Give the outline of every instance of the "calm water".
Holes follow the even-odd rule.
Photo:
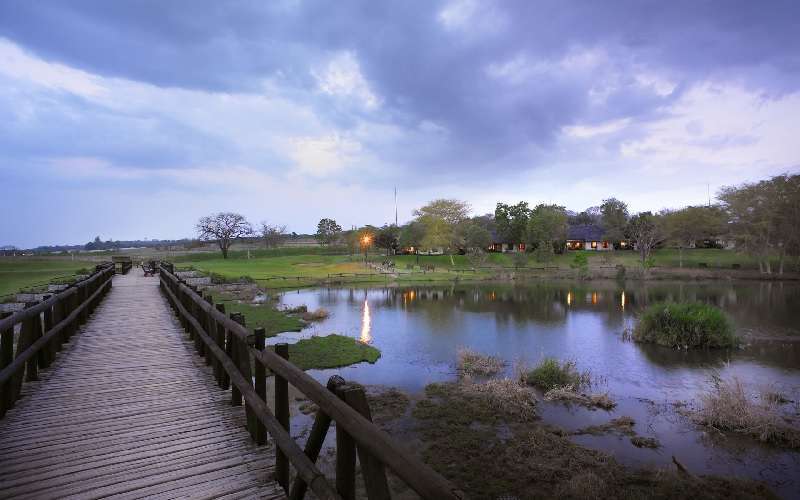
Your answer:
[[[274,341],[293,341],[314,334],[338,333],[358,338],[379,348],[383,355],[377,363],[313,372],[321,381],[334,373],[363,383],[395,386],[417,393],[429,382],[454,380],[456,352],[461,345],[508,360],[510,376],[516,363],[536,364],[544,355],[575,360],[580,369],[587,369],[601,382],[599,390],[608,391],[620,405],[612,412],[568,408],[560,404],[541,404],[542,418],[571,430],[626,414],[635,417],[639,434],[657,437],[664,446],[657,451],[636,449],[624,437],[576,437],[577,442],[609,451],[623,462],[665,464],[675,455],[695,473],[741,474],[766,480],[785,497],[799,496],[800,459],[798,455],[751,444],[749,440],[715,440],[676,414],[670,402],[691,401],[708,388],[711,374],[737,375],[755,391],[765,386],[789,395],[794,402],[800,400],[800,285],[785,283],[638,283],[621,286],[614,282],[569,283],[557,282],[521,286],[501,285],[463,285],[440,287],[341,288],[309,289],[283,294],[282,303],[292,306],[304,304],[313,309],[324,307],[332,316],[300,333],[284,334]],[[620,334],[633,324],[637,312],[650,303],[665,299],[702,301],[715,304],[729,313],[741,334],[760,338],[739,351],[685,352],[624,341]],[[797,414],[797,404],[785,406],[787,412]]]

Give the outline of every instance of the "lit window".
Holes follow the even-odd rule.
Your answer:
[[[596,249],[597,247],[597,243],[596,241],[592,241],[591,243],[591,247],[592,249]]]

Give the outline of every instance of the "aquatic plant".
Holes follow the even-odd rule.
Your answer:
[[[522,372],[522,378],[524,382],[545,391],[549,391],[559,387],[570,386],[576,389],[590,384],[591,378],[589,372],[579,372],[576,367],[576,363],[571,360],[560,362],[556,358],[546,357],[534,369]]]
[[[641,315],[633,333],[634,339],[640,342],[648,342],[670,347],[687,348],[708,347],[712,348],[723,347],[735,347],[739,342],[732,323],[722,310],[714,306],[702,303],[692,302],[690,303],[662,303],[651,305]]]
[[[460,347],[457,352],[457,369],[460,375],[465,376],[470,376],[479,375],[486,376],[493,375],[503,370],[507,363],[502,359],[498,357],[482,354],[465,347]]]
[[[606,410],[611,410],[616,406],[616,402],[607,393],[589,394],[584,394],[576,391],[572,385],[565,385],[567,386],[556,387],[546,392],[543,398],[547,401],[558,401],[577,404],[585,406],[589,408],[600,408]]]

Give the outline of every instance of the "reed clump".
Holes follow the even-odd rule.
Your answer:
[[[724,379],[715,375],[712,389],[701,397],[701,406],[695,415],[699,423],[719,430],[740,433],[752,436],[763,442],[770,443],[795,449],[800,448],[800,429],[791,423],[781,414],[779,401],[769,398],[757,398],[750,397],[741,381],[735,377]]]

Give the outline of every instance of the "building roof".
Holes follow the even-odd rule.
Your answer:
[[[567,232],[567,239],[570,240],[597,241],[602,241],[604,231],[601,226],[593,224],[584,224],[580,225],[569,225]]]

